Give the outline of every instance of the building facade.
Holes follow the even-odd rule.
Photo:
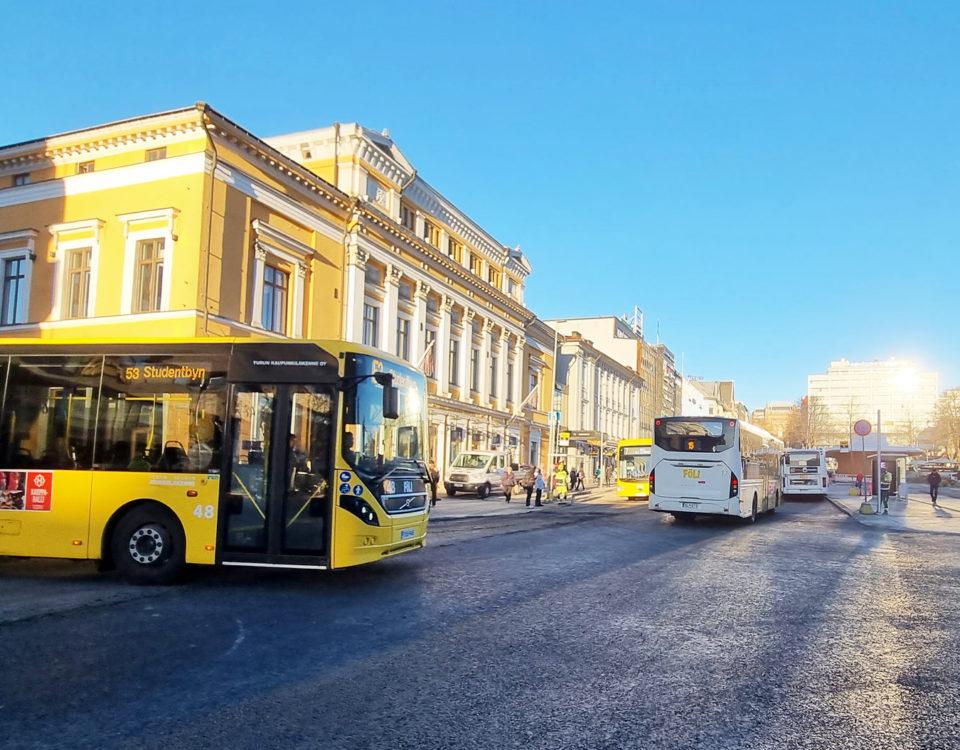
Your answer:
[[[264,141],[201,102],[196,106],[0,147],[0,271],[2,275],[0,335],[53,337],[192,336],[253,335],[286,338],[344,338],[394,353],[428,373],[431,404],[431,452],[442,469],[461,447],[510,447],[520,461],[535,456],[546,466],[542,448],[551,394],[540,384],[553,381],[552,338],[523,304],[523,289],[531,268],[521,250],[504,246],[424,181],[388,137],[358,126],[339,126]]]
[[[791,419],[799,408],[797,404],[789,401],[773,401],[767,403],[764,407],[754,410],[751,415],[751,422],[765,429],[779,439],[784,440]]]
[[[641,386],[640,417],[637,434],[631,437],[652,437],[654,419],[659,416],[672,416],[680,413],[682,401],[682,383],[681,376],[677,369],[673,353],[663,343],[650,343],[645,341],[642,329],[642,316],[635,314],[631,320],[610,316],[558,319],[546,321],[563,335],[581,334],[599,350],[623,366],[635,371]]]
[[[892,436],[893,441],[903,445],[915,445],[920,433],[933,423],[939,390],[939,381],[937,373],[922,370],[912,361],[893,358],[886,360],[854,362],[843,359],[831,362],[826,373],[808,375],[807,397],[821,413],[823,438],[834,444],[851,436],[853,422],[865,418],[875,424],[878,409],[881,413],[883,432]]]
[[[642,385],[639,375],[602,351],[592,342],[579,333],[560,337],[557,364],[557,381],[560,393],[561,426],[558,444],[560,456],[571,467],[580,467],[592,474],[600,464],[601,451],[609,464],[618,440],[637,436],[641,430],[640,404]]]

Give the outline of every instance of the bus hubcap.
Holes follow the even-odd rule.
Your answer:
[[[131,557],[140,564],[149,564],[158,560],[162,555],[164,548],[163,537],[155,527],[147,526],[136,530],[132,535],[129,542],[129,549]]]

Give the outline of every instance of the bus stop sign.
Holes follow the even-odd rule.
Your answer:
[[[859,436],[864,437],[870,434],[872,427],[870,422],[866,420],[858,420],[854,425],[854,432]]]

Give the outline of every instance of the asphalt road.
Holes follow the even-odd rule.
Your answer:
[[[249,748],[960,748],[960,575],[955,537],[880,532],[859,525],[825,503],[793,503],[752,527],[719,521],[680,525],[640,507],[582,507],[504,519],[438,523],[429,549],[363,569],[323,575],[251,571],[205,570],[186,585],[165,589],[131,589],[114,578],[97,576],[87,564],[13,560],[0,564],[0,745],[7,750],[38,747]]]

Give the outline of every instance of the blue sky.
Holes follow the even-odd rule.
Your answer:
[[[263,137],[347,120],[389,130],[422,175],[503,242],[522,245],[534,266],[526,302],[544,318],[625,312],[638,304],[691,374],[736,380],[738,396],[751,404],[802,396],[808,373],[823,371],[831,359],[909,356],[941,373],[941,386],[960,385],[957,249],[960,238],[960,4],[949,2],[674,2],[627,3],[368,3],[352,6],[311,3],[167,3],[149,13],[132,12],[129,4],[18,3],[4,9],[7,26],[16,29],[5,54],[0,142],[7,143],[204,100]]]

